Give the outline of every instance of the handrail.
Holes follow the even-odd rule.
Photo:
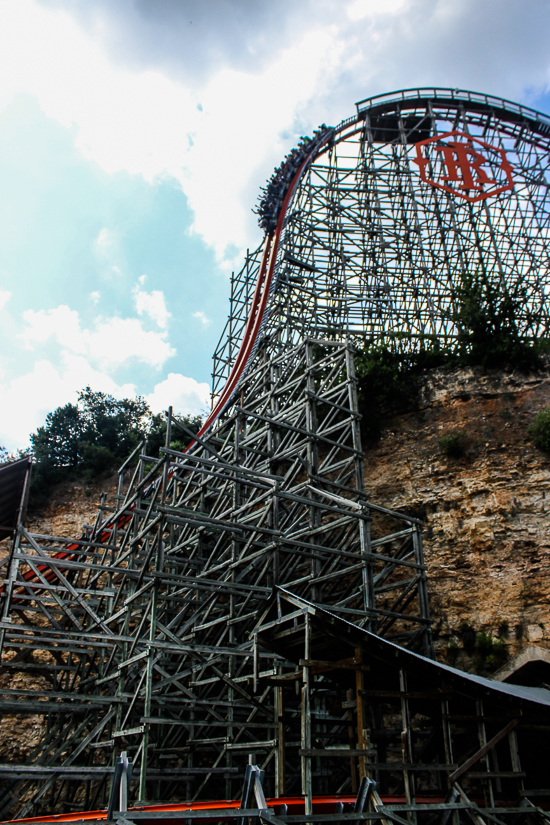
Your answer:
[[[472,91],[455,88],[435,87],[421,87],[402,90],[378,95],[367,98],[356,103],[357,113],[362,114],[368,109],[376,108],[386,104],[402,102],[409,102],[434,99],[435,101],[439,99],[470,103],[481,103],[489,107],[495,107],[518,114],[531,120],[535,120],[550,126],[550,117],[530,107],[516,103],[507,99]]]

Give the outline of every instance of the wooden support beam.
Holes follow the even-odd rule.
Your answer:
[[[362,691],[364,687],[364,676],[362,670],[357,669],[355,672],[355,680],[357,716],[357,735],[358,751],[362,753],[359,757],[359,780],[366,776],[366,754],[368,754],[368,741],[365,728],[365,717]],[[363,664],[363,656],[361,647],[357,646],[355,650],[354,660],[359,664]]]
[[[503,738],[518,725],[520,719],[512,719],[505,727],[494,736],[455,771],[451,775],[449,778],[451,782],[455,782],[459,778],[474,764],[486,754]]]
[[[440,698],[453,692],[450,687],[446,686],[436,690],[416,691],[401,691],[379,690],[364,690],[361,692],[363,696],[371,698],[378,698],[385,699],[389,698],[402,699],[431,699]]]
[[[318,660],[300,660],[299,664],[303,667],[308,667],[312,668],[312,672],[323,672],[333,670],[347,670],[367,672],[371,670],[369,665],[365,665],[361,662],[357,661],[355,657],[349,658],[331,662],[332,661]]]

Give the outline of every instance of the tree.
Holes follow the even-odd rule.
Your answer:
[[[76,467],[82,462],[82,452],[81,443],[84,430],[84,424],[81,412],[77,406],[69,403],[48,414],[44,426],[38,428],[37,432],[30,436],[34,461],[49,467]]]
[[[79,394],[79,402],[84,428],[81,441],[92,446],[106,449],[116,458],[124,457],[146,436],[152,420],[152,413],[146,401],[142,397],[118,400],[107,394],[93,391],[88,387]]]
[[[48,414],[45,425],[37,430],[31,437],[32,450],[36,462],[46,467],[61,467],[71,470],[80,469],[85,463],[94,467],[93,475],[110,470],[120,458],[125,457],[141,439],[145,438],[152,418],[152,413],[143,398],[117,400],[111,395],[93,391],[88,387],[79,394],[77,405],[68,404]]]
[[[83,478],[90,480],[110,473],[125,460],[140,441],[147,439],[147,453],[155,458],[166,439],[166,422],[163,415],[154,415],[143,397],[118,399],[108,394],[94,391],[88,386],[79,395],[77,405],[67,404],[48,414],[44,425],[31,435],[32,451],[35,463],[31,493],[34,498],[34,505],[45,503],[51,485],[67,478]],[[171,446],[175,449],[185,449],[192,439],[174,428]],[[199,416],[180,418],[189,431],[197,432],[203,422]]]

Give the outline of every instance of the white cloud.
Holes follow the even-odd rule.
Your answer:
[[[0,408],[0,444],[11,451],[28,445],[30,434],[43,424],[47,414],[55,409],[68,403],[76,403],[78,392],[88,385],[96,391],[106,392],[118,398],[134,396],[137,388],[132,384],[119,385],[106,374],[94,369],[84,357],[68,353],[63,353],[59,366],[54,366],[50,360],[38,360],[31,371],[14,379],[10,382],[0,386],[2,401]]]
[[[166,329],[171,314],[166,307],[164,293],[158,290],[154,290],[149,293],[138,288],[140,287],[134,287],[133,294],[136,310],[140,316],[145,314],[150,318],[162,329]],[[141,276],[138,282],[143,283],[145,276]]]
[[[85,345],[80,327],[79,313],[65,305],[61,305],[55,309],[34,311],[29,309],[23,313],[23,319],[27,325],[19,335],[26,349],[30,350],[34,349],[34,345],[44,343],[53,337],[62,346],[74,352],[84,353]]]
[[[195,216],[193,227],[222,257],[232,245],[238,249],[260,242],[260,234],[251,212],[259,193],[258,186],[282,159],[289,146],[280,139],[282,129],[295,135],[298,113],[305,108],[317,89],[330,84],[330,74],[335,71],[345,44],[334,37],[335,32],[327,27],[305,33],[298,44],[288,47],[261,73],[255,74],[224,68],[214,76],[202,94],[203,114],[193,133],[193,145],[188,151],[187,174],[181,182]]]
[[[199,383],[195,379],[176,373],[169,373],[167,378],[156,385],[152,393],[146,396],[146,400],[154,413],[160,413],[172,406],[176,414],[191,415],[204,414],[210,409],[210,386],[206,383]]]
[[[89,353],[104,364],[118,366],[134,358],[159,370],[169,358],[176,352],[165,339],[165,333],[160,333],[144,330],[139,319],[124,319],[123,318],[100,319],[94,332],[82,331],[89,342]]]
[[[377,13],[391,14],[403,7],[406,0],[356,0],[348,6],[347,11],[348,17],[352,20],[356,21]]]
[[[205,314],[203,311],[197,311],[193,313],[192,312],[193,317],[201,321],[201,323],[205,326],[206,326],[210,325],[211,321]]]
[[[49,360],[43,359],[36,361],[32,370],[4,384],[0,383],[2,402],[0,406],[0,445],[11,451],[28,445],[30,435],[43,425],[48,413],[68,403],[76,403],[79,392],[86,386],[90,386],[93,390],[108,393],[117,398],[132,397],[136,395],[136,386],[131,383],[119,384],[108,375],[100,370],[95,369],[85,357],[64,351],[57,366]],[[169,373],[167,378],[157,384],[146,399],[154,413],[160,413],[172,406],[176,414],[189,415],[205,415],[210,407],[210,386],[178,373]]]
[[[149,10],[140,17],[134,3],[123,4],[113,19],[103,18],[92,1],[78,7],[90,7],[82,28],[66,10],[25,0],[1,0],[0,5],[0,108],[22,91],[36,96],[47,115],[75,129],[78,148],[108,172],[140,173],[149,181],[168,174],[179,182],[194,213],[194,229],[222,256],[258,242],[260,235],[250,211],[262,183],[302,131],[308,132],[323,120],[335,123],[353,113],[353,101],[395,88],[435,84],[478,88],[515,99],[527,90],[548,84],[550,76],[547,47],[550,25],[545,3],[502,0],[495,18],[493,4],[462,0],[353,0],[345,5],[337,1],[284,3],[275,38],[270,36],[271,17],[259,16],[257,22],[241,24],[254,47],[244,65],[230,44],[200,59],[209,64],[208,79],[185,86],[173,50],[169,61],[147,60],[152,40],[161,30],[151,25]],[[116,258],[116,241],[105,226],[97,238],[96,249],[112,276],[124,270],[124,263]],[[119,57],[132,38],[141,44],[142,61],[136,58],[130,71]],[[165,40],[172,43],[169,14],[160,3],[156,17],[166,14]],[[113,60],[104,51],[102,36],[112,47]],[[162,70],[141,68],[150,65],[163,66]],[[124,26],[131,16],[127,35]]]
[[[166,331],[156,332],[146,331],[139,319],[114,317],[110,318],[98,316],[93,330],[81,328],[78,312],[65,305],[61,305],[55,309],[38,311],[28,310],[23,313],[23,319],[27,325],[19,336],[27,349],[34,349],[36,344],[43,344],[52,339],[56,341],[64,351],[85,356],[103,369],[114,369],[132,360],[136,360],[159,370],[175,352],[166,339]]]
[[[94,291],[90,293],[89,297],[91,301],[95,304],[99,303],[100,297],[101,297],[99,292],[98,291]]]
[[[103,226],[94,242],[94,247],[97,253],[103,257],[110,258],[112,255],[118,244],[118,237],[116,233]]]
[[[111,63],[93,37],[83,31],[66,12],[44,8],[29,0],[3,0],[0,4],[0,65],[2,81],[0,100],[6,102],[20,91],[37,96],[45,113],[69,127],[78,124],[77,144],[85,155],[94,159],[108,172],[123,170],[142,174],[149,180],[173,164],[174,159],[181,156],[180,144],[187,144],[188,123],[185,115],[196,112],[195,102],[187,90],[156,72],[132,72]]]
[[[10,291],[4,291],[0,290],[0,311],[3,310],[10,298],[12,294]]]
[[[93,244],[94,253],[100,264],[102,272],[108,278],[113,276],[118,277],[122,275],[122,271],[119,264],[122,264],[122,257],[120,249],[120,240],[117,233],[103,226]]]

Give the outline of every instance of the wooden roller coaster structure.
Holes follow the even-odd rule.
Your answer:
[[[133,761],[132,795],[139,800],[239,799],[247,764],[257,763],[270,796],[355,794],[369,769],[366,744],[357,758],[337,759],[324,769],[319,750],[345,746],[355,753],[368,728],[360,692],[344,707],[322,665],[299,688],[292,658],[263,645],[257,627],[276,587],[405,649],[433,657],[421,523],[411,514],[393,512],[368,497],[354,361],[356,343],[365,338],[414,348],[429,335],[445,341],[459,334],[452,319],[458,273],[479,264],[510,291],[521,289],[523,315],[517,319],[524,335],[536,336],[547,323],[549,120],[531,109],[471,92],[430,89],[381,96],[358,104],[356,115],[304,147],[276,207],[274,228],[233,279],[229,318],[214,357],[212,412],[196,436],[169,409],[165,446],[156,460],[142,443],[121,468],[114,503],[102,500],[95,527],[77,540],[33,534],[20,522],[6,565],[0,631],[3,714],[16,720],[31,716],[40,734],[15,760],[0,764],[0,811],[6,816],[89,810],[107,804],[111,777],[122,751]],[[431,137],[460,131],[505,149],[514,183],[492,198],[473,203],[421,179],[414,149]],[[307,736],[321,745],[304,749],[304,693],[317,681]],[[388,793],[403,794],[403,777],[387,787]],[[190,440],[186,451],[173,449],[174,438]],[[441,778],[443,799],[450,785]]]

